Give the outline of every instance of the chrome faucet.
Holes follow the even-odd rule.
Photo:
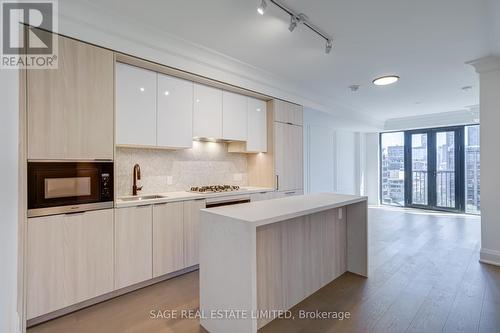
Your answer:
[[[135,164],[133,170],[133,184],[132,191],[134,196],[136,196],[138,191],[142,190],[142,186],[138,187],[137,184],[137,180],[140,180],[141,178],[141,172],[139,164]]]

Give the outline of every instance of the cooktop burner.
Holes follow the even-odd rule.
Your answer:
[[[240,187],[236,185],[211,185],[209,186],[194,186],[190,188],[190,192],[205,193],[209,193],[228,192],[240,190]]]

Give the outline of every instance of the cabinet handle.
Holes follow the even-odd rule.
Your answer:
[[[276,190],[279,190],[279,175],[276,175]]]
[[[290,192],[286,192],[283,194],[287,195],[291,195],[297,193],[294,191]]]
[[[198,199],[194,199],[194,201],[198,201],[205,200],[205,198],[196,198]]]
[[[152,206],[149,204],[145,205],[137,205],[136,208],[142,208]]]
[[[80,211],[78,212],[69,212],[64,214],[67,215],[74,216],[77,215],[84,215],[85,213],[85,211]]]
[[[259,194],[265,194],[269,192],[267,192],[259,192]]]

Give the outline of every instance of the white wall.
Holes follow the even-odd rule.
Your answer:
[[[379,133],[367,133],[365,137],[366,142],[365,147],[366,164],[365,173],[365,180],[366,182],[365,187],[366,191],[365,193],[368,197],[368,203],[371,205],[379,205],[379,178],[380,174],[379,169]]]
[[[2,145],[2,157],[0,161],[0,173],[2,177],[0,195],[0,265],[1,269],[0,276],[0,332],[19,332],[19,322],[17,312],[17,266],[18,250],[17,246],[18,230],[18,121],[19,114],[18,97],[18,70],[0,70],[0,99],[1,103],[0,120],[0,141]]]
[[[353,130],[350,126],[346,128],[345,124],[339,121],[333,116],[317,111],[305,108],[304,113],[304,166],[305,192],[309,193],[320,192],[336,192],[341,193],[367,195],[371,204],[378,204],[378,133],[366,133]]]
[[[480,75],[480,102],[481,124],[480,123],[481,168],[481,260],[487,263],[492,263],[500,266],[500,207],[498,203],[498,194],[500,190],[500,178],[498,174],[500,163],[500,158],[498,144],[500,141],[500,133],[498,128],[500,123],[500,56],[482,59],[473,63]]]
[[[358,135],[357,133],[343,130],[337,130],[335,135],[337,152],[336,157],[337,179],[337,186],[336,191],[340,193],[351,194],[360,194],[359,183],[360,185],[359,172],[360,168],[359,163],[359,148]]]

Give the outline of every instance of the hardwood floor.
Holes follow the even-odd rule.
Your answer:
[[[326,286],[293,308],[292,312],[296,319],[277,319],[261,329],[261,333],[276,332],[423,332],[500,332],[500,268],[479,263],[480,233],[480,217],[388,208],[369,208],[370,236],[370,277],[367,279],[348,273]],[[29,329],[27,333],[139,332],[205,332],[196,319],[150,319],[150,310],[189,309],[198,309],[198,272],[193,272],[93,306]],[[325,319],[298,319],[299,310],[339,311],[350,312],[350,319],[339,320]]]

